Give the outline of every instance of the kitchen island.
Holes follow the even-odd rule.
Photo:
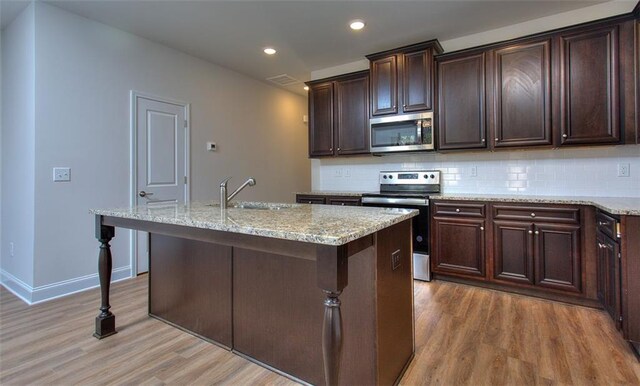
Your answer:
[[[124,209],[92,210],[96,217],[96,236],[100,242],[99,267],[102,300],[94,337],[103,338],[116,333],[115,318],[109,303],[109,286],[112,266],[109,242],[115,235],[115,227],[149,231],[149,314],[228,349],[291,378],[311,384],[395,384],[414,355],[413,289],[411,259],[411,218],[418,213],[412,210],[291,204],[239,203],[227,209],[203,203],[194,203],[186,205],[143,206]]]

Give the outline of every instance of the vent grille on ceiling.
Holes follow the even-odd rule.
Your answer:
[[[287,86],[297,84],[302,82],[286,74],[282,74],[280,75],[279,75],[267,78],[267,80],[273,83],[277,84],[281,86]]]

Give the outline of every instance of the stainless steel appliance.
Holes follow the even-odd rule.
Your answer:
[[[380,193],[368,193],[363,195],[362,200],[363,206],[372,206],[417,209],[421,213],[413,219],[413,252],[414,278],[419,280],[430,281],[431,275],[429,255],[430,251],[429,208],[429,194],[440,193],[440,171],[434,170],[422,170],[418,171],[385,171],[379,173]]]
[[[431,112],[416,114],[410,114],[394,116],[375,118],[370,119],[370,151],[373,153],[381,153],[415,151],[434,150],[433,121],[433,113]]]

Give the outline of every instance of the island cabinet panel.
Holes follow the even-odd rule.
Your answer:
[[[333,155],[333,84],[329,82],[312,85],[309,91],[309,154],[311,157],[316,156],[324,156]]]
[[[566,291],[581,292],[581,272],[580,225],[551,224],[535,223],[535,244],[536,278],[536,285],[538,286]]]
[[[232,348],[232,298],[231,267],[232,247],[152,233],[149,238],[149,311],[150,315],[167,321],[226,347]]]
[[[454,218],[434,217],[433,226],[434,239],[433,246],[433,259],[432,270],[437,273],[445,273],[484,278],[485,274],[485,234],[484,230],[485,220],[472,218]]]
[[[578,144],[619,143],[621,138],[620,122],[619,77],[619,24],[603,26],[599,28],[591,27],[559,34],[560,53],[561,101],[560,116],[561,138],[559,142],[563,145]]]
[[[485,52],[437,58],[438,66],[438,133],[437,148],[441,150],[475,149],[486,148],[485,65]]]
[[[371,104],[371,114],[374,116],[388,114],[394,114],[398,112],[397,105],[398,84],[397,65],[398,60],[396,55],[392,55],[387,57],[371,61],[372,95]]]
[[[533,230],[533,224],[529,223],[502,221],[494,221],[494,279],[497,281],[504,281],[532,285],[534,284]]]
[[[492,122],[491,126],[492,138],[492,144],[494,148],[546,145],[552,145],[551,96],[551,38],[527,43],[514,44],[492,51],[492,80],[488,83],[493,86]]]

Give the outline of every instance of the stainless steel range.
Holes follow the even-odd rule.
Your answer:
[[[414,279],[430,281],[431,277],[429,257],[430,249],[429,224],[429,194],[440,193],[440,170],[421,170],[419,171],[385,171],[379,173],[380,193],[368,193],[363,195],[362,200],[363,206],[371,206],[418,209],[420,214],[413,218],[413,249]]]

